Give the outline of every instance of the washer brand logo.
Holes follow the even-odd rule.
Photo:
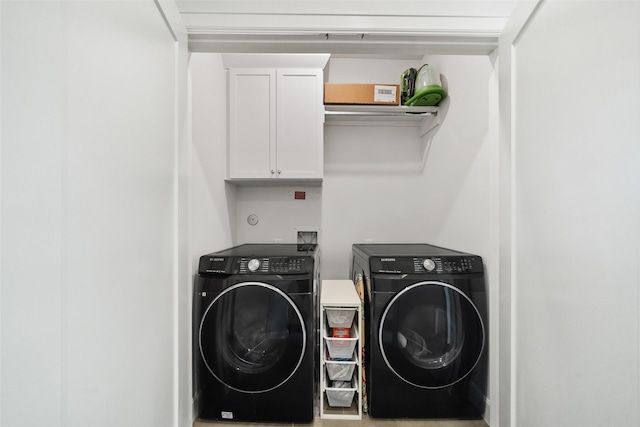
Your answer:
[[[394,258],[383,258],[382,257],[381,262],[394,262],[397,260]]]
[[[222,262],[226,259],[222,258],[211,258],[210,261],[217,262]]]

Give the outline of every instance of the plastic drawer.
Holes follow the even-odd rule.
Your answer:
[[[327,335],[326,328],[324,339],[326,343],[330,358],[334,360],[350,360],[353,356],[354,349],[359,339],[356,327],[352,325],[351,330],[351,338],[334,338]]]
[[[325,309],[328,325],[332,328],[336,328],[341,327],[346,328],[351,327],[356,309],[354,308],[327,308]]]
[[[351,359],[353,360],[333,360],[327,355],[325,359],[325,364],[327,373],[330,380],[336,380],[347,381],[352,379],[353,373],[358,362],[355,353],[353,353]]]
[[[327,399],[329,406],[334,407],[350,407],[353,401],[355,394],[357,390],[355,380],[351,380],[351,388],[344,388],[326,387],[325,391],[326,393]]]

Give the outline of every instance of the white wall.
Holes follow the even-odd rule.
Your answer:
[[[351,245],[371,238],[374,242],[426,242],[471,252],[490,258],[492,239],[490,233],[490,202],[491,153],[496,141],[491,133],[489,106],[492,63],[486,56],[435,56],[418,61],[405,61],[345,59],[332,59],[328,79],[333,82],[372,82],[389,83],[398,82],[400,74],[408,67],[429,63],[437,67],[447,80],[449,88],[448,100],[443,112],[442,124],[431,140],[429,135],[421,140],[417,128],[374,126],[325,126],[325,178],[323,182],[323,278],[344,278],[348,276]],[[484,260],[491,266],[491,259]]]
[[[190,170],[190,206],[190,246],[193,269],[197,273],[197,261],[201,255],[226,248],[232,245],[234,241],[236,219],[235,202],[236,188],[225,183],[226,169],[226,137],[227,133],[226,94],[226,73],[223,67],[221,55],[213,54],[191,53],[190,60],[192,135],[192,152]]]
[[[640,55],[640,2],[613,2],[549,1],[543,3],[515,45],[514,233],[515,237],[515,418],[513,426],[634,426],[640,424],[639,331],[640,185]]]
[[[0,424],[11,427],[33,425],[43,419],[50,419],[52,426],[61,426],[63,385],[62,379],[63,345],[64,255],[62,181],[67,130],[66,121],[66,76],[67,62],[65,41],[66,10],[56,3],[35,7],[3,2],[0,11],[2,74],[0,164],[1,172],[0,249],[0,315],[0,364],[1,385],[0,402]],[[39,22],[41,32],[32,32],[27,22]],[[36,410],[31,402],[41,402]]]
[[[238,218],[237,231],[237,243],[297,243],[297,228],[307,228],[312,231],[321,227],[322,211],[322,188],[318,186],[311,186],[307,185],[286,185],[274,187],[256,186],[241,187],[237,189],[236,205]],[[259,223],[253,225],[248,224],[247,217],[252,214],[258,215]],[[296,192],[304,192],[304,199],[295,199]],[[321,229],[318,243],[322,244],[323,233]]]
[[[1,425],[8,427],[41,425],[60,426],[168,426],[174,424],[174,237],[175,68],[176,51],[173,39],[154,2],[2,2],[2,123],[1,170],[2,174],[1,239]]]

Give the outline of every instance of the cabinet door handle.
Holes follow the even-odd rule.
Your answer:
[[[273,168],[271,171],[271,174],[274,174],[275,172],[275,171]]]
[[[276,171],[279,173],[277,174],[281,174],[281,170]]]

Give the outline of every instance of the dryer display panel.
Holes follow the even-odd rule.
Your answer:
[[[198,337],[200,352],[209,372],[225,385],[235,390],[248,393],[257,393],[270,391],[285,383],[298,369],[303,358],[307,344],[307,340],[303,318],[300,312],[288,295],[272,285],[256,282],[243,282],[230,287],[220,294],[207,308],[200,324]]]
[[[381,318],[378,338],[383,357],[389,368],[399,377],[408,383],[423,388],[440,388],[447,387],[461,380],[471,372],[480,360],[485,342],[485,328],[478,310],[469,298],[453,286],[442,282],[426,281],[406,287],[389,302]]]

